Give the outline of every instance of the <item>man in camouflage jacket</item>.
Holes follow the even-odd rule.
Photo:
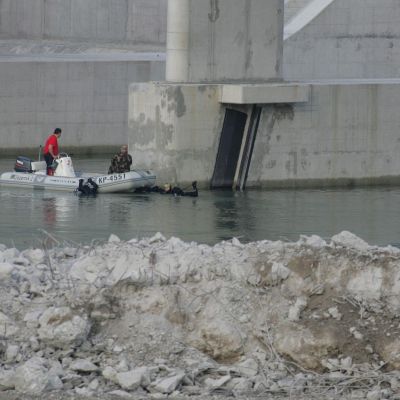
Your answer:
[[[132,164],[132,159],[131,155],[128,154],[128,146],[126,145],[122,145],[124,146],[121,146],[120,152],[114,156],[111,160],[111,164],[108,171],[109,174],[126,172],[130,171],[130,167]]]

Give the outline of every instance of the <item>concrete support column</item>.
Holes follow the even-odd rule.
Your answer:
[[[187,82],[189,74],[189,42],[190,0],[168,0],[167,43],[166,80],[172,82]]]

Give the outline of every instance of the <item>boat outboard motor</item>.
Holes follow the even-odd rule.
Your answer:
[[[22,156],[18,156],[15,163],[14,169],[17,173],[18,172],[32,173],[32,164],[31,166],[32,161],[30,158]]]

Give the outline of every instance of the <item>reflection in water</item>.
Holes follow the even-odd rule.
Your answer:
[[[252,208],[247,206],[248,201],[249,201],[247,197],[247,193],[237,193],[236,196],[240,202],[238,207],[241,211],[240,228],[240,235],[237,237],[245,241],[257,240],[257,236],[252,233],[257,226],[257,218],[259,218],[256,213],[252,210]],[[265,210],[266,205],[264,205]]]
[[[243,241],[247,241],[254,240],[255,235],[252,233],[257,226],[257,222],[255,217],[257,214],[256,210],[251,205],[251,201],[248,197],[248,192],[240,192],[234,193],[227,191],[220,191],[218,192],[213,192],[216,197],[214,203],[215,211],[215,229],[218,234],[218,240],[228,240],[234,237],[238,238]]]
[[[372,244],[399,244],[400,228],[395,217],[400,214],[400,189],[381,191],[374,189],[364,189],[349,191],[250,191],[242,193],[202,191],[198,198],[175,197],[156,193],[144,194],[100,194],[96,197],[76,196],[72,193],[29,192],[15,189],[11,190],[3,188],[0,192],[0,197],[3,206],[0,210],[0,243],[30,246],[38,239],[38,232],[44,230],[59,240],[89,243],[93,240],[106,240],[112,232],[124,240],[152,235],[159,231],[167,237],[176,236],[185,240],[211,244],[237,236],[243,242],[254,240],[297,240],[301,234],[317,234],[327,239],[342,230],[350,230]]]
[[[57,221],[57,209],[56,198],[43,198],[43,218],[46,228],[46,229],[50,227],[53,228]]]
[[[239,220],[238,211],[235,198],[234,198],[224,200],[218,199],[217,198],[214,204],[216,210],[215,219],[216,228],[218,231],[221,230],[224,232],[236,232],[238,227]],[[220,238],[222,240],[230,238],[225,236]]]
[[[144,207],[149,205],[149,199],[143,196],[136,200],[132,195],[120,195],[120,198],[110,198],[108,219],[111,226],[120,224],[122,225],[129,226],[130,222],[134,223],[135,213],[135,209],[140,204]]]
[[[130,209],[129,205],[125,204],[117,203],[119,204],[111,203],[110,206],[109,210],[109,214],[110,222],[117,223],[122,223],[120,224],[126,223],[129,218],[129,215]]]

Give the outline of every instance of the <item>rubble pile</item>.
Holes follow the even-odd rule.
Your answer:
[[[214,396],[245,398],[334,398],[400,399],[400,248],[371,246],[351,233],[342,231],[328,242],[317,236],[302,236],[297,243],[262,241],[243,244],[236,239],[211,246],[184,242],[176,238],[165,239],[160,233],[151,238],[122,242],[112,234],[107,243],[92,246],[61,247],[19,250],[0,245],[0,397],[15,394],[42,398],[53,393],[82,397],[105,398],[208,398]]]

